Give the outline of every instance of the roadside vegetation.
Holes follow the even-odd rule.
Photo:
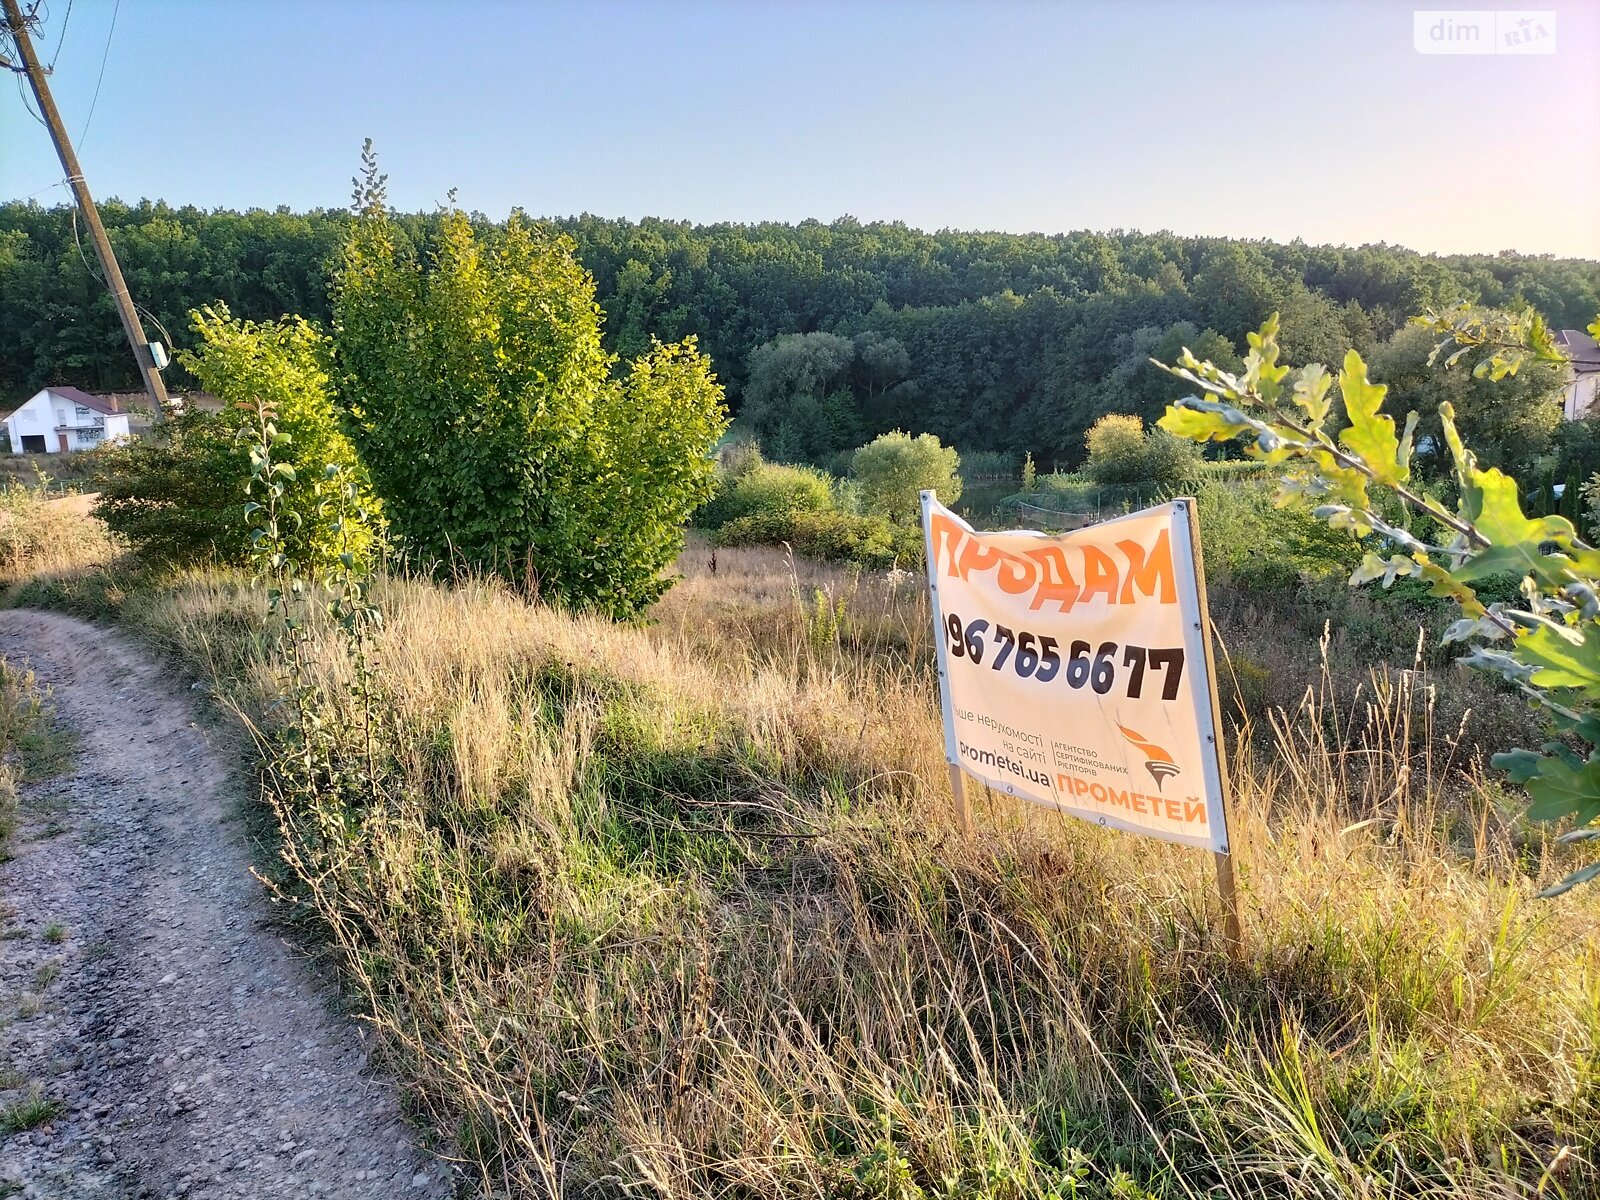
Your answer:
[[[62,565],[43,544],[18,549],[19,600],[115,621],[192,672],[253,746],[263,804],[279,828],[278,900],[331,959],[390,1068],[488,1196],[619,1195],[953,1200],[1586,1196],[1600,1193],[1600,887],[1539,899],[1589,860],[1489,757],[1549,737],[1536,680],[1458,667],[1439,630],[1529,604],[1584,643],[1593,608],[1539,556],[1541,533],[1581,557],[1572,525],[1533,524],[1471,542],[1478,501],[1504,480],[1453,453],[1447,504],[1422,516],[1469,539],[1452,549],[1422,540],[1375,484],[1400,478],[1365,374],[1348,363],[1341,395],[1356,434],[1303,450],[1327,487],[1275,497],[1276,470],[1206,459],[1188,442],[1252,435],[1272,468],[1285,456],[1274,321],[1238,357],[1216,330],[1193,330],[1207,362],[1173,348],[1174,362],[1219,399],[1155,428],[1128,409],[1082,425],[1082,472],[1040,475],[1027,448],[974,445],[973,477],[1012,461],[1025,495],[1068,506],[1078,486],[1125,490],[1117,504],[1194,491],[1212,580],[1245,934],[1242,951],[1222,936],[1209,857],[980,794],[970,837],[952,818],[916,513],[919,488],[954,502],[964,486],[959,454],[932,433],[872,429],[846,379],[891,411],[904,348],[862,336],[781,334],[751,355],[743,416],[768,442],[723,444],[722,390],[694,342],[636,345],[619,375],[572,241],[519,223],[485,231],[457,213],[420,227],[388,214],[370,154],[340,251],[330,327],[199,314],[194,368],[231,404],[192,449],[218,458],[229,497],[190,471],[180,423],[115,459],[102,511],[117,528]],[[1378,563],[1389,591],[1351,591],[1387,537],[1414,557]],[[1329,376],[1307,368],[1290,386],[1326,420]],[[1118,349],[1147,356],[1166,336],[1152,328]],[[1586,713],[1595,697],[1568,681],[1562,702]]]
[[[692,514],[691,524],[710,533],[717,546],[782,546],[805,558],[854,564],[865,568],[913,568],[922,564],[924,553],[919,522],[921,489],[934,490],[944,504],[955,504],[962,492],[959,455],[927,433],[914,438],[897,430],[857,449],[850,459],[848,477],[838,479],[813,466],[768,463],[755,443],[736,440],[720,450],[712,497]]]
[[[16,834],[21,818],[20,785],[51,778],[67,770],[75,747],[75,739],[55,723],[52,707],[30,668],[0,657],[0,863],[10,858],[6,843]],[[82,524],[91,524],[91,519],[80,515],[77,519]]]
[[[38,571],[66,572],[80,565],[101,563],[116,550],[114,541],[104,524],[82,520],[89,506],[75,497],[54,497],[43,484],[27,485],[11,484],[0,488],[0,586],[8,586]]]
[[[1499,1196],[1520,1190],[1577,1196],[1596,1185],[1586,1150],[1596,1136],[1595,891],[1533,901],[1575,858],[1526,821],[1443,712],[1457,673],[1376,668],[1351,703],[1335,702],[1336,638],[1303,700],[1234,725],[1235,824],[1249,952],[1236,961],[1219,938],[1205,857],[985,798],[972,840],[955,833],[944,772],[926,612],[919,588],[760,550],[722,550],[714,576],[698,543],[683,558],[685,576],[637,627],[531,605],[493,581],[380,580],[372,595],[385,614],[381,673],[363,695],[340,625],[313,619],[303,659],[320,726],[336,731],[319,788],[293,787],[290,665],[260,593],[239,576],[206,570],[116,595],[124,624],[179,655],[262,733],[266,792],[284,826],[294,902],[316,913],[401,1078],[491,1188],[533,1196],[560,1184],[679,1194],[919,1196]]]

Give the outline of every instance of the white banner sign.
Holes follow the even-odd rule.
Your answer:
[[[923,520],[935,623],[948,760],[995,790],[1061,809],[1088,821],[1223,853],[1228,849],[1217,718],[1190,500],[1177,500],[1058,537],[1034,532],[978,533],[924,491]]]

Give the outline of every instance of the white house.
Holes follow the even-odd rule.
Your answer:
[[[1563,412],[1566,420],[1577,420],[1600,415],[1600,406],[1596,405],[1600,397],[1600,348],[1593,337],[1579,330],[1561,330],[1556,337],[1556,343],[1569,357],[1568,375],[1563,394]]]
[[[4,421],[13,453],[56,453],[86,449],[129,436],[129,415],[117,397],[94,396],[73,387],[53,385],[40,391],[12,412]]]

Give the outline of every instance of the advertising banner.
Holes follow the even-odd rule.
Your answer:
[[[1228,839],[1206,616],[1189,500],[1177,500],[1063,535],[1016,531],[979,534],[924,491],[923,520],[937,644],[947,756],[950,762],[996,791],[1060,809],[1087,821],[1226,854]]]

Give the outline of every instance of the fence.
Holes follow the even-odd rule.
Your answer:
[[[1010,507],[1016,511],[1022,524],[1041,525],[1063,531],[1080,529],[1105,519],[1107,510],[1097,504],[1093,510],[1067,511],[1040,507],[1021,501],[1013,501]],[[1112,515],[1120,515],[1124,508],[1118,507]]]

